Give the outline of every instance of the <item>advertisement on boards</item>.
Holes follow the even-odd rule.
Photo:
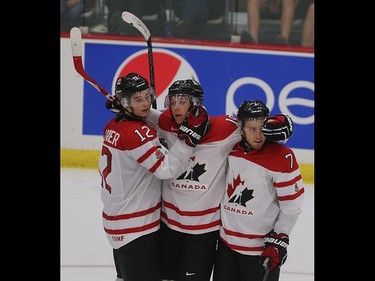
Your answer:
[[[214,116],[228,114],[235,116],[239,106],[243,100],[259,99],[266,103],[270,110],[271,115],[279,113],[289,114],[294,123],[294,134],[288,141],[288,147],[304,149],[314,149],[314,56],[310,53],[271,51],[224,47],[215,47],[167,44],[154,44],[153,55],[155,82],[158,109],[164,109],[164,100],[170,86],[175,80],[193,78],[200,82],[204,92],[204,104],[210,115]],[[130,42],[123,44],[112,44],[97,42],[85,42],[84,47],[84,64],[86,72],[96,81],[110,93],[114,93],[114,85],[117,77],[125,75],[130,72],[137,72],[149,80],[149,69],[146,43]],[[83,121],[83,135],[102,135],[104,126],[115,115],[105,107],[106,98],[95,89],[92,85],[85,81],[84,86]]]

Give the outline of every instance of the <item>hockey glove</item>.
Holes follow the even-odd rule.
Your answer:
[[[195,147],[199,141],[200,141],[201,137],[205,135],[210,125],[209,118],[207,111],[204,106],[201,106],[196,108],[189,112],[184,122],[180,126],[178,136],[179,139],[185,140],[186,144],[190,146]]]
[[[267,117],[263,124],[262,131],[263,133],[269,141],[276,141],[276,142],[280,141],[285,143],[291,136],[293,132],[293,123],[291,118],[287,115],[281,114],[277,114],[277,115],[269,117]]]
[[[272,271],[285,263],[287,256],[287,248],[289,244],[289,236],[282,233],[278,234],[274,232],[270,232],[265,238],[265,245],[263,251],[261,255],[260,263],[262,266],[267,257],[270,257],[271,261],[269,264],[269,270]]]
[[[116,97],[115,96],[113,101],[112,101],[108,99],[106,102],[106,108],[110,110],[115,114],[118,116],[122,115],[121,114],[121,109],[122,107],[120,102],[118,98]]]

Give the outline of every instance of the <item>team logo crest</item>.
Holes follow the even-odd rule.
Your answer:
[[[246,187],[244,187],[244,182],[245,181],[241,180],[240,175],[239,175],[234,179],[232,184],[228,184],[227,194],[229,198],[229,203],[235,203],[240,205],[246,207],[246,203],[253,198],[253,189],[250,189]]]
[[[159,159],[163,157],[163,154],[160,149],[159,149],[155,151],[155,155],[157,159]]]

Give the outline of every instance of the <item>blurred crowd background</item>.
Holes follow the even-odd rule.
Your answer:
[[[73,26],[84,27],[91,34],[128,35],[139,35],[138,31],[121,20],[121,15],[123,11],[131,12],[140,18],[150,30],[152,37],[189,39],[262,44],[274,44],[307,47],[314,47],[314,0],[308,0],[60,0],[61,4],[60,15],[61,32],[69,32]]]

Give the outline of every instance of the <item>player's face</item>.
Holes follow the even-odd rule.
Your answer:
[[[151,103],[151,97],[150,93],[148,89],[145,90],[132,95],[130,98],[130,104],[132,111],[133,109],[133,114],[139,117],[145,118],[149,115],[150,111]]]
[[[187,116],[188,112],[189,112],[190,104],[189,96],[187,95],[175,95],[170,98],[170,107],[171,113],[174,118],[175,122],[179,125],[183,123],[183,122]]]
[[[248,119],[245,121],[245,125],[242,130],[242,134],[245,136],[246,140],[251,147],[251,148],[256,149],[260,149],[263,145],[266,139],[266,138],[261,130],[264,120],[263,118],[258,118],[254,119]]]

